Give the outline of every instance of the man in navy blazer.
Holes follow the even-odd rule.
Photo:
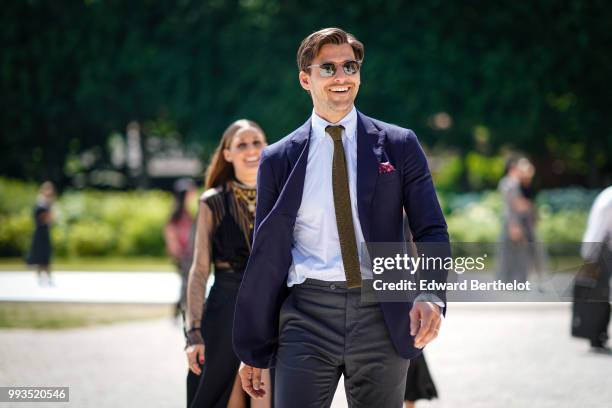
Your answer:
[[[405,210],[415,242],[449,242],[447,227],[437,199],[425,156],[413,132],[363,115],[354,106],[360,83],[360,69],[364,54],[363,45],[352,35],[338,28],[328,28],[309,35],[298,49],[299,81],[313,99],[313,114],[301,127],[264,150],[260,160],[254,242],[237,300],[233,333],[234,349],[243,363],[240,373],[243,388],[254,398],[262,397],[261,368],[276,367],[274,398],[277,407],[317,407],[330,406],[340,375],[344,375],[347,398],[350,406],[396,407],[401,405],[409,359],[416,357],[424,346],[437,336],[445,309],[444,292],[429,294],[415,302],[362,302],[359,284],[349,283],[349,276],[356,242],[361,279],[371,279],[373,273],[365,266],[363,242],[404,242],[403,215]],[[439,271],[432,279],[446,281],[446,271]]]

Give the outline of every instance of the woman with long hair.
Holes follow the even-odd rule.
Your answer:
[[[232,326],[237,293],[250,252],[252,243],[256,200],[256,181],[261,151],[266,145],[265,135],[260,126],[252,121],[243,119],[234,122],[226,129],[206,171],[205,190],[200,199],[193,259],[188,279],[186,324],[187,342],[186,350],[189,367],[187,383],[188,406],[193,408],[216,407],[246,407],[249,403],[237,375],[240,362],[232,348]],[[251,407],[270,407],[270,382],[269,377],[264,381],[268,391],[268,399],[249,402]],[[214,282],[209,295],[205,300],[206,286],[212,268],[214,272]]]

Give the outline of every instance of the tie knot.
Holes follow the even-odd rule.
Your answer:
[[[340,125],[336,126],[327,126],[325,130],[330,135],[334,141],[341,141],[342,132],[344,129],[344,127]]]

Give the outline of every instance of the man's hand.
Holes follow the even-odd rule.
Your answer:
[[[429,302],[420,302],[418,301],[413,304],[410,314],[411,323],[410,324],[410,335],[415,336],[414,345],[417,348],[422,348],[437,337],[442,321],[441,311],[440,307],[433,303]]]
[[[191,371],[197,375],[201,375],[201,370],[200,365],[204,363],[205,359],[204,358],[204,354],[205,348],[203,344],[197,344],[189,346],[186,350],[188,363],[188,364]]]
[[[243,363],[239,371],[239,375],[241,380],[243,390],[248,393],[251,397],[256,399],[260,399],[264,397],[266,393],[264,389],[264,384],[262,380],[262,369],[253,367]]]

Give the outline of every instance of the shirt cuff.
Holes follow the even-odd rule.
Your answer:
[[[441,301],[439,297],[434,294],[430,293],[421,293],[415,298],[414,302],[429,302],[433,303],[439,307],[441,312],[444,309],[445,305],[445,303]]]

